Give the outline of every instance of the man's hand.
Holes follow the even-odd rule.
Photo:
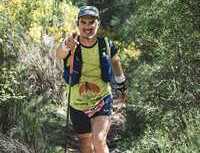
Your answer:
[[[116,83],[113,87],[113,89],[115,93],[114,99],[118,101],[119,102],[126,102],[127,100],[127,96],[128,92],[127,87],[127,80],[126,80],[121,83]]]
[[[65,39],[62,45],[62,47],[67,48],[71,49],[69,50],[74,50],[79,43],[77,39],[78,39],[78,34],[76,33],[72,33],[69,37]]]
[[[69,37],[65,38],[61,45],[56,49],[56,57],[59,59],[65,59],[69,53],[71,49],[72,52],[73,50],[74,52],[74,50],[79,43],[77,40],[78,36],[78,34],[76,33],[72,33]]]
[[[125,79],[125,81],[121,83],[116,83],[116,81],[112,87],[113,93],[113,101],[114,99],[113,105],[113,109],[115,113],[120,113],[124,111],[122,110],[126,107],[127,95],[127,82]]]

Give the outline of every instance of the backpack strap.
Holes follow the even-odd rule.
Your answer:
[[[104,40],[106,45],[106,49],[107,53],[111,59],[111,49],[109,43],[109,41],[107,37],[105,37]]]
[[[82,62],[81,48],[80,44],[79,46],[78,44],[74,52],[74,56],[78,57]],[[71,55],[71,51],[70,51],[67,56],[63,59],[64,67],[67,68],[65,67],[69,66],[69,62],[68,62]]]
[[[73,69],[71,75],[71,83],[69,79],[70,77],[70,66],[71,68],[70,61],[70,57],[71,55],[70,52],[64,60],[64,71],[63,75],[64,79],[68,85],[70,82],[72,86],[78,83],[80,79],[81,75],[82,61],[81,49],[80,45],[77,45],[77,46],[74,52],[73,67]]]
[[[100,51],[100,56],[102,56],[102,52],[106,52],[107,56],[108,54],[111,59],[111,49],[109,43],[109,41],[107,37],[97,37],[99,47]]]
[[[111,51],[108,39],[105,37],[97,37],[99,49],[100,66],[101,68],[101,76],[102,80],[106,82],[110,82],[112,79],[112,70],[111,55],[110,51]]]
[[[65,56],[67,57],[63,59],[64,68],[66,68],[68,65],[68,60],[70,56],[71,52],[69,52],[67,56]]]

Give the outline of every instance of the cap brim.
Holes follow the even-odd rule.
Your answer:
[[[85,11],[80,13],[79,16],[79,17],[86,16],[90,16],[99,17],[98,14],[92,11],[88,10]]]

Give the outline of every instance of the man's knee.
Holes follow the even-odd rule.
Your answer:
[[[80,134],[79,136],[80,142],[81,144],[88,145],[92,143],[92,134]]]
[[[90,134],[82,134],[80,135],[79,136],[80,144],[81,152],[85,153],[86,152],[92,152],[93,148],[92,139],[92,135]]]
[[[105,134],[102,132],[98,133],[94,133],[93,136],[93,141],[94,145],[105,145],[106,143],[106,134]]]

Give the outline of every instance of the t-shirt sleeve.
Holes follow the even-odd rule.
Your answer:
[[[111,50],[110,49],[111,53],[111,58],[117,54],[118,53],[118,49],[114,43],[112,43],[114,42],[110,40],[109,43],[110,48]]]

